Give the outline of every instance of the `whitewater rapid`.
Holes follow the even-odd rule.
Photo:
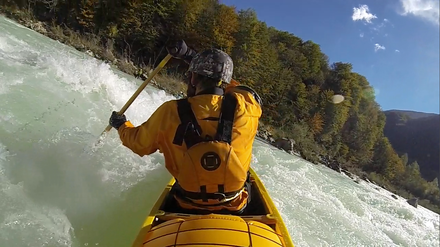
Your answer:
[[[97,149],[92,149],[106,125],[112,110],[119,110],[134,93],[141,81],[114,69],[109,65],[54,41],[0,16],[0,247],[48,246],[59,247],[97,246],[102,247],[130,246],[146,215],[170,176],[164,168],[163,157],[158,153],[140,158],[122,145],[113,129]],[[439,246],[439,215],[420,206],[415,208],[406,203],[404,198],[393,199],[390,192],[363,181],[357,184],[347,177],[324,167],[312,164],[256,140],[252,165],[262,179],[284,219],[295,245],[299,247],[338,246]],[[125,113],[135,125],[141,124],[164,102],[175,98],[153,87],[147,87]]]

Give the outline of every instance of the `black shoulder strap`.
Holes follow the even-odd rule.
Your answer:
[[[181,123],[178,127],[172,144],[180,145],[181,146],[184,140],[188,147],[193,145],[194,138],[200,137],[202,132],[201,128],[198,124],[197,120],[191,108],[191,106],[187,99],[181,99],[177,101],[177,107],[178,113]]]
[[[230,144],[231,144],[232,136],[232,132],[235,112],[237,104],[237,100],[233,95],[228,93],[224,95],[222,103],[220,117],[218,126],[217,131],[216,140],[226,142]]]
[[[173,143],[174,144],[181,146],[184,140],[188,148],[202,140],[201,135],[202,131],[192,110],[189,102],[185,99],[181,99],[177,101],[177,107],[179,116],[181,123],[178,127],[174,138]],[[235,112],[237,104],[237,99],[231,94],[225,94],[223,98],[217,131],[215,140],[226,142],[231,145],[233,124]]]

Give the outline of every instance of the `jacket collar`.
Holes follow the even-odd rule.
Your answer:
[[[222,88],[216,87],[211,87],[213,88],[209,88],[202,91],[195,95],[211,94],[218,95],[224,95],[224,90]]]

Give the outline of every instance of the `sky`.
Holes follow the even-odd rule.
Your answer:
[[[319,45],[322,52],[328,56],[331,63],[338,62],[344,62],[353,64],[353,71],[366,77],[375,90],[377,102],[383,110],[399,109],[439,114],[439,45],[439,0],[284,0],[220,0],[223,4],[236,6],[237,10],[250,8],[256,11],[259,20],[277,29],[291,33],[305,41],[310,40]]]

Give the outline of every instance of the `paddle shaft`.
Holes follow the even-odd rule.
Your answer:
[[[118,113],[120,115],[124,114],[125,112],[134,101],[137,97],[142,91],[150,82],[154,77],[166,64],[172,57],[169,53],[159,64],[154,70],[142,84],[133,95],[126,103]],[[103,132],[103,134],[106,132],[110,131],[113,127],[110,125],[108,125]]]

